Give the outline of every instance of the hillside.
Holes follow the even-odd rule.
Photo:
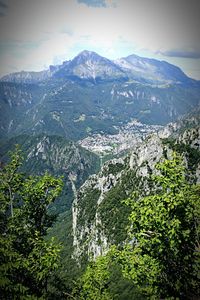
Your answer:
[[[73,203],[73,219],[74,257],[79,261],[84,260],[91,256],[96,258],[98,256],[105,253],[109,246],[113,244],[120,245],[126,238],[126,228],[128,224],[128,217],[131,209],[121,202],[128,198],[134,191],[138,190],[140,195],[144,196],[152,192],[155,188],[149,177],[155,173],[155,165],[159,162],[166,158],[171,158],[173,149],[182,154],[187,162],[188,173],[187,175],[190,181],[200,183],[200,134],[198,118],[193,117],[191,120],[188,116],[181,124],[185,124],[189,122],[196,125],[185,128],[177,125],[179,135],[175,135],[175,131],[166,138],[160,138],[158,134],[153,134],[147,137],[144,141],[139,143],[129,154],[122,158],[109,161],[104,164],[99,174],[90,176],[80,189]]]
[[[22,135],[11,139],[1,145],[0,150],[1,162],[5,162],[8,158],[8,152],[14,150],[16,144],[20,144],[24,159],[22,167],[22,171],[28,174],[43,175],[46,171],[55,176],[63,176],[64,188],[61,197],[56,201],[51,209],[53,212],[60,213],[70,209],[73,196],[72,189],[72,177],[74,183],[77,188],[88,178],[88,176],[98,171],[100,162],[98,157],[94,154],[86,150],[72,142],[58,136],[52,136],[42,135],[31,137],[26,135]]]

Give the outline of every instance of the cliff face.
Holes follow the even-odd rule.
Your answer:
[[[77,192],[72,208],[73,214],[74,257],[79,261],[83,256],[87,258],[96,257],[105,252],[111,244],[122,244],[126,237],[126,228],[128,224],[128,218],[130,210],[122,201],[126,199],[131,195],[133,191],[138,190],[141,195],[147,195],[154,187],[149,175],[156,173],[155,167],[156,163],[172,156],[173,149],[183,154],[188,169],[188,173],[192,181],[200,182],[200,130],[198,126],[187,129],[178,134],[178,138],[174,138],[176,130],[180,130],[180,126],[174,126],[178,129],[173,129],[173,134],[166,139],[162,139],[157,135],[150,135],[147,139],[136,146],[132,152],[123,158],[111,160],[105,163],[98,174],[90,177]]]
[[[73,197],[72,182],[78,189],[90,175],[96,173],[99,169],[100,162],[98,156],[84,149],[71,141],[67,141],[65,138],[57,136],[50,136],[43,134],[41,135],[32,137],[25,135],[18,136],[7,141],[7,142],[0,146],[0,156],[2,161],[6,161],[9,150],[14,150],[16,144],[20,144],[22,149],[24,158],[22,167],[22,171],[28,174],[32,174],[41,175],[47,172],[55,176],[62,176],[63,178],[64,185],[62,194],[60,198],[56,200],[52,208],[56,213],[64,212],[66,209],[70,209]]]
[[[200,149],[200,127],[198,126],[194,127],[196,128],[192,128],[184,131],[178,138],[178,142],[176,142],[180,145],[183,144],[186,151],[186,158],[189,159],[188,164],[188,166],[193,174],[193,175],[195,179],[198,184],[200,183],[200,155],[199,157]]]
[[[72,209],[73,215],[73,231],[75,252],[74,253],[75,257],[78,257],[85,253],[93,255],[95,257],[103,253],[108,247],[108,238],[106,235],[105,229],[102,222],[101,213],[99,209],[104,202],[106,197],[112,189],[119,185],[120,180],[123,175],[123,171],[126,167],[126,161],[123,159],[116,159],[111,162],[107,162],[103,167],[98,175],[94,175],[89,178],[80,189],[75,196],[75,198]]]

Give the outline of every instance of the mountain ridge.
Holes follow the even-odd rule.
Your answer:
[[[1,144],[0,145],[0,164],[3,164],[7,162],[10,151],[14,151],[17,143],[19,145],[22,152],[23,159],[21,169],[28,175],[37,175],[42,176],[46,171],[54,176],[63,176],[64,185],[62,194],[52,207],[54,212],[63,212],[71,207],[72,196],[71,177],[74,177],[74,183],[77,188],[92,174],[99,170],[100,162],[98,156],[88,151],[75,143],[60,136],[50,136],[43,134],[35,136],[21,135],[10,139]]]
[[[93,52],[85,50],[70,61],[66,61],[60,66],[51,66],[49,71],[41,73],[22,73],[5,78],[0,83],[0,114],[5,117],[0,120],[0,135],[2,139],[22,134],[36,135],[42,133],[53,135],[62,135],[68,139],[79,140],[91,135],[100,133],[107,134],[115,134],[120,126],[126,125],[134,119],[142,123],[150,125],[165,125],[170,122],[174,122],[178,117],[190,111],[200,104],[200,83],[189,78],[178,68],[167,63],[135,56],[129,56],[126,62],[131,69],[130,73],[126,67],[121,67],[112,61]],[[139,68],[139,72],[134,71]]]
[[[107,161],[102,167],[99,173],[95,175],[91,175],[85,183],[80,188],[75,196],[72,208],[73,216],[73,234],[74,258],[80,262],[83,256],[89,260],[92,258],[96,259],[98,256],[106,253],[111,245],[123,245],[124,240],[127,238],[126,233],[126,228],[128,224],[128,217],[130,214],[130,209],[122,201],[130,197],[134,191],[139,191],[140,196],[145,196],[156,189],[151,179],[151,174],[157,174],[156,164],[166,159],[171,159],[174,150],[183,157],[187,170],[187,178],[192,183],[200,183],[200,120],[198,116],[192,119],[188,116],[185,120],[182,120],[182,124],[174,124],[174,131],[169,133],[167,137],[161,138],[160,134],[152,134],[138,144],[126,155],[120,158]],[[192,127],[186,128],[184,124],[188,122]],[[178,136],[174,135],[175,131],[179,132]]]
[[[14,82],[33,83],[45,81],[53,77],[60,78],[77,78],[91,80],[95,83],[102,80],[115,79],[122,80],[133,79],[140,82],[163,84],[163,83],[180,84],[196,84],[200,82],[188,77],[180,68],[165,61],[161,61],[156,59],[141,57],[137,55],[133,54],[115,60],[111,60],[100,55],[93,51],[83,50],[71,60],[65,61],[60,65],[54,66],[49,66],[49,69],[38,72],[29,72],[23,71],[3,76],[0,81],[7,82],[9,81]]]

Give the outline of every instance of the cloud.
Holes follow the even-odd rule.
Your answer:
[[[113,8],[117,7],[117,0],[77,0],[78,3],[83,3],[89,7],[102,7],[104,8],[115,7]]]
[[[78,0],[78,3],[83,3],[87,5],[87,6],[96,7],[106,7],[106,3],[105,0]]]
[[[1,60],[1,70],[0,76],[7,74],[14,71],[19,71],[23,70],[30,71],[39,71],[42,69],[47,69],[49,65],[55,64],[59,64],[66,60],[69,55],[69,50],[70,46],[74,45],[74,39],[70,35],[64,34],[54,34],[48,39],[42,40],[38,43],[34,42],[26,42],[20,43],[19,41],[11,42],[8,44],[1,44],[0,48]]]
[[[8,0],[10,10],[8,15],[0,24],[1,37],[5,39],[14,39],[23,41],[43,39],[47,36],[61,32],[64,27],[66,32],[69,32],[79,41],[81,37],[86,36],[92,41],[98,42],[102,47],[110,41],[111,44],[121,40],[125,41],[141,49],[145,48],[153,51],[157,51],[163,47],[167,50],[174,49],[184,49],[185,46],[195,48],[193,43],[199,43],[198,35],[199,37],[200,19],[197,12],[199,7],[196,3],[200,2],[199,0],[190,0],[188,5],[188,0],[171,0],[167,1],[159,0],[151,0],[151,5],[149,0],[83,0],[37,0],[33,1],[21,0]]]
[[[155,53],[159,54],[163,54],[161,55],[172,57],[185,58],[200,59],[200,51],[190,50],[168,50],[164,51],[160,50]]]

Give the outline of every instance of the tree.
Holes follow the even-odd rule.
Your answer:
[[[111,295],[108,290],[108,287],[111,273],[110,272],[111,261],[111,257],[108,252],[108,255],[98,257],[95,261],[91,261],[88,265],[85,272],[80,279],[79,283],[78,283],[76,288],[74,290],[74,299],[85,300],[109,300],[113,299]]]
[[[117,260],[120,262],[124,276],[130,279],[153,299],[167,298],[168,297],[184,299],[191,298],[192,295],[199,294],[198,283],[199,255],[199,224],[198,220],[200,204],[200,188],[187,182],[185,176],[186,170],[180,157],[175,152],[173,158],[157,165],[158,175],[152,176],[157,188],[154,193],[142,198],[135,192],[125,203],[131,206],[132,211],[129,218],[130,222],[129,241],[121,251],[116,251]]]
[[[48,207],[50,203],[54,201],[61,191],[62,185],[62,181],[47,174],[41,177],[33,176],[27,177],[18,171],[21,164],[21,152],[18,147],[16,150],[11,156],[11,161],[0,170],[0,294],[3,299],[22,299],[30,296],[32,299],[40,297],[46,293],[48,280],[52,273],[58,266],[60,247],[53,239],[49,242],[45,241],[44,236],[47,232],[47,229],[53,224],[54,218],[48,214]]]

